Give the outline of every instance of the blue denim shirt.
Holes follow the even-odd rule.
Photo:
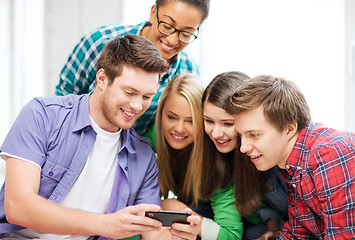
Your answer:
[[[36,98],[29,102],[21,111],[0,148],[1,155],[9,155],[28,160],[42,168],[38,194],[56,203],[60,203],[74,183],[84,166],[96,140],[96,134],[91,125],[89,117],[89,94],[82,95],[69,95],[62,97]],[[121,147],[118,153],[118,165],[107,213],[111,213],[130,205],[142,203],[150,203],[160,205],[158,174],[155,153],[147,140],[135,133],[134,129],[122,130],[121,141]],[[4,184],[0,193],[0,233],[20,230],[22,227],[10,224],[6,220],[4,206],[4,199],[5,189]]]
[[[287,197],[288,191],[285,183],[281,177],[279,170],[280,169],[276,166],[269,170],[269,184],[271,188],[271,191],[263,195],[264,202],[264,206],[257,210],[257,215],[262,223],[266,223],[270,219],[277,221],[282,225],[288,220],[288,201]]]

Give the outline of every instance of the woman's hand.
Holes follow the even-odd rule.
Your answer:
[[[200,235],[201,231],[201,228],[202,216],[191,210],[187,205],[180,201],[176,199],[166,199],[161,201],[161,209],[165,210],[190,212],[191,214],[192,215],[187,218],[190,223],[189,225],[185,224],[181,224],[175,223],[170,230],[170,231],[172,235],[172,239],[196,239],[197,235]]]
[[[199,235],[201,231],[201,217],[197,215],[192,215],[187,218],[187,219],[190,224],[186,224],[176,223],[173,224],[169,231],[172,235],[172,239],[177,240],[184,239],[188,239],[195,240],[198,234]],[[188,208],[186,208],[182,211],[187,212],[193,214],[192,210]],[[176,200],[178,202],[182,204],[182,203]]]

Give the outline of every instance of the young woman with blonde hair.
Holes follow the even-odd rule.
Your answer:
[[[190,201],[190,194],[192,190],[192,180],[196,163],[193,159],[202,155],[202,146],[194,143],[203,138],[203,121],[201,117],[202,113],[202,106],[201,101],[204,87],[199,77],[189,74],[180,74],[175,77],[167,86],[161,95],[158,107],[156,122],[157,160],[159,169],[159,179],[161,194],[166,199],[170,191],[176,195],[179,200],[186,202]]]

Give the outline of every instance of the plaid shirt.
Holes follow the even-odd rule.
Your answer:
[[[307,128],[301,130],[295,145],[286,162],[285,170],[281,170],[281,176],[286,182],[289,191],[288,195],[289,207],[289,221],[285,224],[282,232],[278,232],[277,239],[355,239],[355,134],[349,133],[327,128],[320,124],[315,124],[311,123]]]
[[[100,27],[87,35],[83,36],[79,43],[75,47],[73,51],[70,55],[60,74],[59,84],[56,87],[56,95],[78,94],[82,94],[90,92],[95,88],[96,70],[96,63],[103,50],[105,44],[116,37],[131,34],[140,35],[143,28],[148,22],[143,22],[137,25],[122,25],[114,24]],[[134,126],[137,133],[144,134],[154,123],[159,97],[169,81],[176,75],[182,73],[190,73],[200,75],[198,67],[194,61],[187,56],[185,52],[181,52],[176,55],[167,72],[162,75],[159,84],[158,92],[152,100],[150,108],[141,116],[137,120]]]

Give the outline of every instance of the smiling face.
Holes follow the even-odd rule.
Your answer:
[[[297,138],[297,124],[290,124],[282,131],[277,130],[265,117],[262,106],[256,108],[233,116],[235,121],[235,129],[241,138],[241,144],[240,151],[247,154],[258,170],[265,171],[277,165],[284,169],[287,158],[292,149]]]
[[[159,32],[158,27],[158,23],[156,15],[156,9],[159,19],[169,24],[179,30],[185,31],[193,33],[197,30],[201,22],[202,16],[202,12],[198,9],[183,2],[177,1],[169,1],[164,5],[160,6],[158,10],[157,10],[155,5],[152,7],[150,15],[150,23],[152,23],[152,26],[143,28],[142,35],[143,36],[150,40],[155,44],[163,58],[169,61],[177,54],[183,50],[188,44],[180,41],[178,36],[178,32],[168,36],[163,34]]]
[[[234,121],[233,117],[225,112],[225,110],[207,101],[204,106],[203,112],[204,122],[204,126],[206,134],[210,137],[219,152],[224,153],[228,153],[232,151],[236,148],[237,144],[237,134],[234,128]]]
[[[186,147],[193,142],[194,133],[193,130],[192,114],[191,109],[189,103],[185,97],[180,94],[176,92],[172,92],[168,97],[166,101],[162,110],[162,132],[165,139],[170,146],[174,149],[180,150]]]
[[[148,73],[142,70],[124,66],[121,76],[116,77],[112,84],[110,84],[104,70],[100,69],[97,74],[97,86],[94,92],[90,98],[90,115],[98,125],[103,129],[110,132],[116,132],[120,129],[128,129],[132,127],[138,117],[144,113],[150,105],[152,99],[157,92],[158,80],[158,73]]]

